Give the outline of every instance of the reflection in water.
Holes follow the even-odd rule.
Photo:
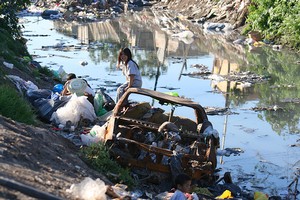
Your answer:
[[[226,94],[232,91],[238,91],[243,94],[247,93],[252,95],[248,96],[247,95],[247,100],[250,100],[257,99],[257,95],[251,88],[249,84],[238,81],[229,81],[225,80],[227,81],[212,82],[212,87],[214,88],[218,88],[219,91]],[[215,57],[213,65],[212,73],[215,74],[222,76],[228,76],[232,73],[241,71],[240,66],[238,63],[233,63],[230,61],[226,59],[222,59],[217,57]]]
[[[269,48],[258,48],[255,53],[248,53],[247,56],[249,63],[249,70],[262,74],[267,74],[271,76],[271,82],[267,84],[256,85],[254,89],[259,92],[259,101],[257,106],[276,105],[283,108],[283,111],[273,112],[264,111],[264,116],[260,116],[270,123],[274,131],[280,134],[283,132],[287,132],[291,134],[300,134],[300,128],[299,120],[300,116],[300,107],[296,100],[300,98],[300,62],[299,64],[300,55],[298,54],[283,50],[284,51],[275,51]]]
[[[120,43],[120,39],[119,36],[116,31],[117,31],[114,25],[109,21],[105,22],[91,23],[80,24],[74,23],[67,23],[63,21],[54,21],[54,26],[56,29],[61,31],[68,35],[76,37],[81,43],[82,44],[90,44],[90,42],[97,41],[109,42],[116,43]]]

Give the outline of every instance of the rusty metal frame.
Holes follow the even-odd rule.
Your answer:
[[[167,149],[156,147],[126,138],[128,135],[124,137],[117,136],[118,133],[116,132],[118,125],[137,126],[149,130],[157,131],[160,125],[153,123],[137,119],[133,119],[122,116],[121,110],[124,106],[123,102],[126,102],[131,94],[138,94],[147,96],[172,105],[180,105],[194,109],[196,117],[196,123],[199,124],[208,121],[206,113],[203,107],[197,103],[192,101],[191,100],[173,96],[152,90],[141,88],[129,88],[117,103],[110,118],[107,128],[107,140],[112,139],[113,144],[111,149],[113,157],[121,164],[130,167],[146,168],[147,169],[159,172],[167,173],[171,173],[170,167],[165,165],[160,164],[160,162],[154,163],[147,157],[142,160],[138,160],[125,153],[125,149],[120,151],[117,146],[123,144],[129,145],[133,145],[135,149],[143,150],[149,153],[154,153],[160,161],[163,155],[169,157],[173,156],[173,152]],[[206,152],[202,155],[184,154],[181,161],[183,169],[195,179],[200,179],[203,177],[212,175],[216,166],[216,150],[217,146],[213,138],[207,138],[206,143],[202,143],[203,151]],[[192,167],[190,161],[195,161],[203,164],[196,167]],[[196,140],[198,139],[199,135],[190,135]]]

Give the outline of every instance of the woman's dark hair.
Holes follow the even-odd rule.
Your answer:
[[[67,81],[73,79],[77,78],[75,77],[77,76],[73,73],[69,73],[66,78],[67,78]]]
[[[120,64],[122,60],[121,61],[121,57],[124,53],[128,58],[125,63],[126,67],[128,63],[131,59],[134,63],[135,63],[138,69],[139,69],[139,68],[138,64],[134,61],[132,59],[132,54],[129,48],[121,48],[121,49],[118,56],[118,65]]]
[[[188,181],[192,180],[190,176],[184,173],[177,175],[175,179],[175,187],[177,188],[178,185],[183,185]]]
[[[118,64],[122,63],[121,62],[121,56],[124,54],[128,57],[127,62],[126,60],[125,65],[127,65],[130,59],[131,61],[132,59],[132,54],[129,48],[121,48],[121,49],[118,56]]]

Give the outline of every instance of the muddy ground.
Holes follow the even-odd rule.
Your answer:
[[[29,126],[0,116],[0,159],[1,163],[0,168],[0,199],[31,199],[30,195],[19,192],[23,189],[37,195],[42,199],[45,199],[45,196],[43,198],[39,195],[48,195],[44,193],[53,194],[48,197],[54,199],[57,197],[65,199],[72,199],[73,197],[65,191],[70,188],[71,184],[81,182],[84,178],[88,176],[94,179],[99,178],[107,183],[111,183],[104,176],[89,168],[80,158],[79,153],[79,149],[72,143],[54,131],[50,125],[41,123],[39,126]],[[209,1],[201,1],[201,3],[206,3],[201,14],[199,8],[196,12],[194,7],[189,7],[181,6],[185,3],[189,3],[185,5],[197,5],[200,3],[196,0],[178,1],[177,8],[190,20],[195,19],[199,19],[203,16],[218,21],[226,21],[226,15],[219,16],[213,9],[217,8],[217,5],[211,5]],[[7,74],[17,75],[25,80],[30,80],[41,88],[50,88],[54,82],[50,81],[47,77],[43,77],[38,81],[33,77],[15,68],[13,70],[9,69],[5,69]],[[176,0],[169,3],[166,1],[158,5],[164,7],[164,9],[171,9],[175,7]],[[243,21],[236,21],[235,25]],[[30,186],[32,190],[25,187]],[[216,19],[218,15],[219,20]],[[206,8],[211,7],[211,9]]]

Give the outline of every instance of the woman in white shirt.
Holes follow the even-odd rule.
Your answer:
[[[118,58],[118,63],[117,68],[120,68],[122,64],[122,71],[126,78],[126,82],[120,86],[118,87],[117,92],[116,102],[118,102],[118,101],[121,97],[128,89],[132,87],[137,88],[141,88],[142,86],[142,81],[141,74],[139,68],[139,67],[136,62],[132,60],[132,54],[129,48],[125,48],[120,50]]]

